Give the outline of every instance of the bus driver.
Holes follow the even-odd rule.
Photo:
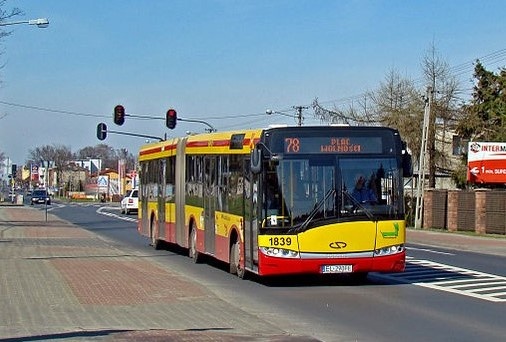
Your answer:
[[[377,198],[374,192],[371,188],[366,186],[366,179],[362,175],[358,175],[356,179],[355,187],[352,193],[353,198],[359,202],[362,203],[375,203],[377,202]]]

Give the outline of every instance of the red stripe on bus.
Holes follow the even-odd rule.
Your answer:
[[[140,155],[147,155],[155,153],[158,153],[162,151],[162,148],[160,147],[156,147],[158,148],[154,148],[147,150],[142,150],[140,151]]]

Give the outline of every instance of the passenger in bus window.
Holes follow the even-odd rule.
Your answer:
[[[356,178],[355,187],[351,195],[355,198],[354,199],[361,203],[375,203],[377,202],[377,198],[374,192],[371,188],[366,186],[366,179],[363,175],[358,175]]]

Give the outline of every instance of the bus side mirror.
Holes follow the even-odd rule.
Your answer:
[[[257,144],[252,151],[251,154],[251,163],[250,167],[253,174],[258,174],[262,172],[262,163],[263,159],[262,150]]]
[[[406,150],[402,155],[402,160],[403,176],[406,177],[412,177],[413,175],[412,157]]]

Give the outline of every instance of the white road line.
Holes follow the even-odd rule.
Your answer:
[[[119,208],[117,207],[111,207],[103,206],[105,207],[101,207],[96,210],[97,213],[106,216],[111,217],[122,220],[130,222],[136,222],[138,221],[137,218],[129,217],[124,216],[116,214],[116,213],[104,211],[105,210],[119,210]]]
[[[419,260],[411,258],[407,258],[407,264],[406,271],[402,273],[380,274],[379,277],[384,277],[388,279],[400,282],[407,283],[423,287],[457,294],[493,302],[506,302],[506,285],[506,277],[453,266],[434,262],[426,260]]]
[[[452,256],[456,254],[446,252],[438,251],[430,249],[425,248],[407,247],[407,250],[414,250],[428,252],[436,254],[448,255]]]

